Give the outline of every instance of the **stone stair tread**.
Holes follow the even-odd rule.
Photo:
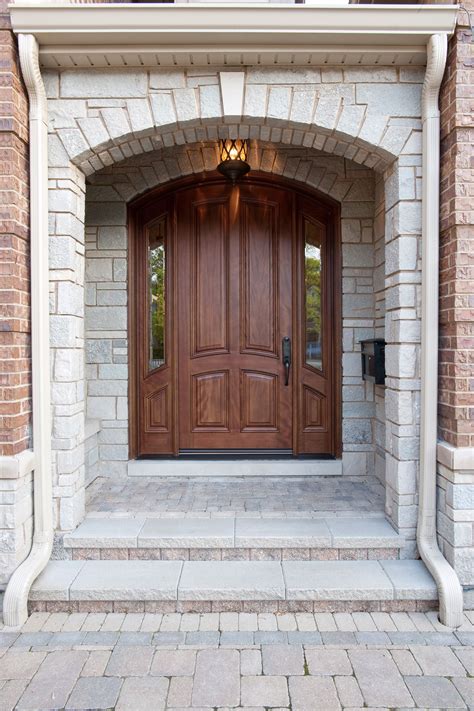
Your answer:
[[[437,600],[436,584],[420,560],[362,561],[170,561],[103,560],[99,561],[51,561],[32,587],[30,599],[42,601],[119,600],[379,600]]]
[[[336,518],[278,518],[246,518],[238,517],[232,518],[195,518],[187,517],[165,518],[86,518],[73,533],[65,534],[63,541],[65,548],[306,548],[402,548],[405,539],[397,533],[385,518],[352,517]]]

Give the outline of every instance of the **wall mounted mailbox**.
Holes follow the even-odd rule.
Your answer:
[[[362,376],[364,380],[380,385],[385,383],[385,339],[369,339],[361,341]]]

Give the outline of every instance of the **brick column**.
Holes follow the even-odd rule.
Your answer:
[[[15,37],[11,31],[6,0],[0,0],[0,50],[1,54],[0,75],[0,161],[1,165],[0,262],[0,454],[9,456],[17,454],[29,446],[31,403],[29,283],[28,174],[28,110],[26,94],[20,75]]]
[[[462,585],[470,586],[474,584],[473,516],[474,512],[474,381],[473,375],[474,353],[474,273],[473,269],[474,237],[474,129],[473,108],[474,86],[474,51],[467,14],[464,10],[459,12],[456,32],[449,42],[447,66],[440,97],[441,121],[441,187],[440,220],[440,330],[439,375],[438,512],[438,535],[441,549],[458,574]],[[474,19],[474,0],[466,0],[464,5]]]

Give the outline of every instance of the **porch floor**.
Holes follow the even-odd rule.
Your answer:
[[[176,514],[197,517],[224,517],[238,515],[242,517],[287,517],[321,517],[329,513],[340,516],[353,516],[358,514],[379,516],[384,513],[384,488],[376,477],[335,476],[239,477],[122,477],[99,477],[87,488],[87,510],[89,515],[99,514],[103,516],[126,513],[131,516],[142,514],[153,517],[171,517]]]

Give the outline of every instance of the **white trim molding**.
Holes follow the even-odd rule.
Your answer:
[[[48,195],[47,108],[46,94],[39,66],[38,43],[32,35],[20,35],[18,39],[21,68],[29,99],[30,177],[30,229],[31,281],[32,377],[32,402],[34,474],[34,527],[32,548],[28,556],[14,572],[8,583],[3,604],[3,622],[9,626],[18,626],[26,620],[28,596],[32,583],[48,562],[52,551],[53,535],[52,504],[51,443],[51,419],[49,327],[48,211]]]
[[[358,46],[359,50],[368,44],[378,46],[381,53],[398,46],[426,45],[431,35],[441,33],[450,34],[454,31],[457,9],[455,5],[349,5],[345,6],[275,5],[242,5],[237,3],[172,5],[147,3],[139,4],[75,4],[60,2],[35,2],[31,0],[19,0],[10,6],[14,32],[34,34],[42,48],[42,54],[50,44],[59,47],[83,46],[85,51],[92,46],[101,47],[116,45],[123,52],[124,46],[151,45],[155,48],[179,47],[215,53],[224,49],[237,51],[243,48],[261,51],[268,46],[273,52],[277,46],[289,53],[304,52],[329,44],[345,51],[348,46]]]
[[[439,91],[446,65],[447,49],[447,36],[438,34],[431,37],[428,46],[428,59],[422,97],[423,155],[422,236],[422,284],[421,413],[419,500],[417,532],[417,542],[420,555],[436,582],[438,587],[441,622],[450,627],[458,627],[462,624],[463,602],[462,590],[457,574],[439,550],[437,539],[436,484],[438,381],[438,348],[439,226],[440,133]]]

